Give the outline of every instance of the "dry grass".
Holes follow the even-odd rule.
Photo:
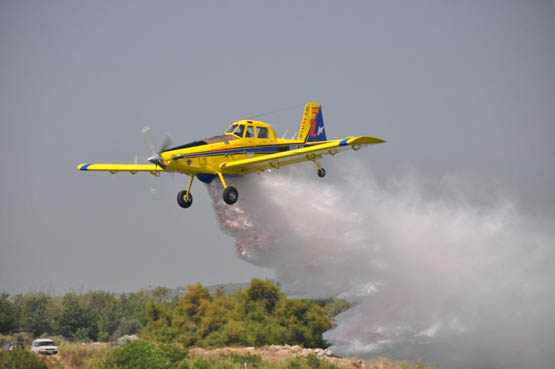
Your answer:
[[[106,344],[97,345],[85,344],[87,345],[66,343],[59,347],[58,359],[65,369],[83,369],[90,368],[94,362],[99,362],[104,358],[109,348]]]
[[[391,360],[385,357],[366,360],[355,358],[341,358],[329,355],[326,350],[318,349],[306,349],[299,346],[277,345],[271,345],[258,348],[250,347],[228,347],[216,349],[190,348],[189,353],[191,358],[201,357],[208,358],[212,358],[223,357],[231,355],[258,355],[265,361],[270,361],[280,363],[295,356],[305,357],[309,355],[316,355],[329,361],[335,364],[341,368],[350,369],[438,369],[438,367],[428,366],[423,363],[414,363],[402,361]]]
[[[297,357],[316,356],[341,368],[348,369],[437,369],[437,367],[428,366],[422,363],[413,363],[402,361],[395,361],[382,357],[369,360],[364,360],[356,358],[341,358],[330,356],[328,352],[320,349],[305,349],[299,346],[284,346],[272,345],[258,348],[250,347],[228,347],[216,349],[189,348],[189,358],[190,364],[197,360],[207,359],[214,365],[218,367],[229,358],[235,356],[260,356],[264,363],[260,367],[281,369],[291,367],[287,363]],[[110,346],[104,344],[98,345],[62,344],[58,356],[49,360],[49,369],[92,369],[101,368]]]

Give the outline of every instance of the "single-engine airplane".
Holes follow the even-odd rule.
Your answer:
[[[326,173],[317,160],[326,155],[333,155],[348,149],[359,150],[362,146],[383,143],[382,139],[367,136],[349,137],[327,141],[321,106],[313,101],[306,104],[296,140],[279,138],[271,126],[261,121],[249,120],[240,120],[235,122],[221,135],[172,147],[172,141],[168,135],[157,152],[150,135],[150,126],[142,129],[153,154],[147,160],[152,164],[107,164],[85,163],[76,166],[79,171],[106,171],[113,174],[117,172],[128,172],[132,174],[139,172],[148,172],[158,177],[161,172],[174,172],[186,174],[190,177],[187,189],[179,192],[177,196],[177,202],[183,208],[191,207],[193,201],[191,187],[195,177],[208,184],[217,177],[223,186],[223,200],[230,205],[238,201],[239,193],[235,187],[227,185],[225,179],[226,175],[243,175],[268,169],[278,169],[283,166],[309,161],[313,162],[317,169],[317,175],[322,178]]]

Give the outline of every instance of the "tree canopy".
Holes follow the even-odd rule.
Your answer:
[[[289,299],[273,281],[254,278],[247,287],[228,294],[221,287],[211,291],[199,284],[188,286],[186,293],[181,296],[170,297],[170,290],[164,286],[127,294],[118,294],[102,291],[92,291],[85,293],[68,293],[61,297],[54,297],[42,292],[31,292],[10,297],[7,293],[0,294],[0,333],[5,335],[20,332],[30,332],[33,337],[58,335],[72,341],[90,340],[99,341],[114,341],[125,335],[137,334],[151,341],[163,343],[177,343],[187,346],[215,347],[233,345],[259,346],[267,344],[280,344],[301,345],[305,347],[326,347],[321,334],[333,326],[333,316],[351,306],[348,302],[341,300],[320,301]]]

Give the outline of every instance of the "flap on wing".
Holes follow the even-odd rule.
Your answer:
[[[77,166],[77,170],[84,171],[105,171],[109,172],[114,173],[122,171],[129,172],[133,174],[140,172],[147,172],[154,173],[166,171],[158,165],[152,164],[102,164],[88,163],[84,163]]]
[[[342,151],[352,148],[356,150],[363,145],[368,145],[382,143],[386,141],[377,138],[366,136],[360,136],[358,137],[348,137],[342,140],[335,140],[324,143],[298,149],[268,155],[264,155],[252,158],[234,161],[221,164],[220,168],[224,174],[244,174],[271,168],[277,169],[282,166],[320,158],[324,155],[334,155]]]

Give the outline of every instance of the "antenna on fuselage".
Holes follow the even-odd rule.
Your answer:
[[[291,140],[295,140],[295,138],[297,135],[298,131],[297,130],[291,138]]]
[[[287,136],[288,130],[287,128],[281,138],[284,139],[285,139],[286,134]]]

